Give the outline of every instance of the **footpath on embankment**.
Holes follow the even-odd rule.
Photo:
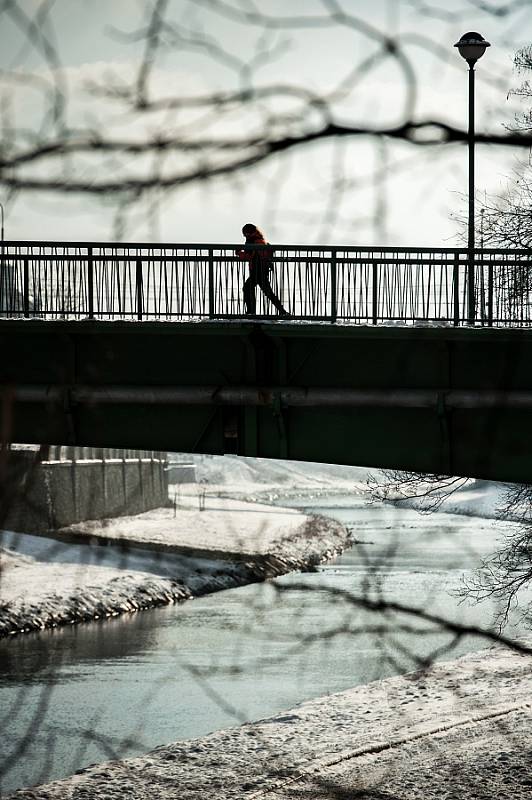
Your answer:
[[[349,534],[341,524],[322,517],[308,516],[294,510],[206,494],[204,486],[191,486],[179,497],[179,507],[155,509],[136,516],[78,523],[47,536],[41,536],[4,532],[0,536],[0,637],[102,618],[181,601],[210,592],[270,578],[298,569],[306,569],[333,557],[350,545]]]

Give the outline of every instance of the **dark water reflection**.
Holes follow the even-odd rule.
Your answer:
[[[212,595],[188,603],[66,629],[28,635],[0,642],[0,701],[4,767],[3,792],[66,775],[93,762],[134,754],[177,739],[201,736],[216,729],[276,713],[301,701],[414,668],[413,660],[397,653],[397,643],[421,656],[446,643],[450,638],[439,632],[422,637],[394,630],[383,639],[372,629],[378,621],[366,612],[338,603],[327,589],[361,593],[370,579],[381,595],[455,618],[488,625],[493,608],[460,606],[448,592],[459,585],[462,573],[474,568],[482,555],[492,551],[505,526],[486,520],[439,515],[424,518],[412,511],[365,505],[355,497],[316,501],[307,504],[354,527],[357,537],[366,541],[317,573],[283,577],[279,584],[301,588],[279,595],[269,584],[251,586]],[[462,641],[454,655],[486,645],[471,639]],[[329,637],[339,626],[343,633]]]

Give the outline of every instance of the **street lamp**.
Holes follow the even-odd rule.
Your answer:
[[[469,204],[468,227],[468,269],[467,276],[468,298],[468,324],[474,324],[475,320],[474,268],[475,260],[475,226],[474,215],[475,181],[474,171],[475,167],[474,158],[475,130],[475,83],[474,79],[475,73],[474,67],[476,62],[490,45],[478,32],[466,32],[454,46],[458,48],[460,55],[469,63],[469,97],[468,104],[469,112],[468,135],[469,173]]]
[[[3,285],[7,278],[3,276],[5,271],[4,264],[4,207],[2,203],[0,203],[1,220],[0,239],[0,313],[3,307],[3,295],[4,297]]]

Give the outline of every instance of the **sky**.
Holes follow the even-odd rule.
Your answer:
[[[416,120],[438,119],[465,126],[467,117],[467,66],[453,45],[466,30],[479,30],[492,44],[477,66],[477,128],[500,133],[512,120],[520,101],[507,94],[523,80],[513,69],[513,52],[532,41],[532,4],[510,0],[262,0],[260,22],[241,15],[259,7],[245,0],[166,0],[166,39],[151,65],[146,86],[149,99],[182,98],[254,86],[287,85],[321,95],[338,90],[330,111],[335,122],[360,126],[394,125],[409,115]],[[467,189],[467,151],[464,145],[423,147],[365,136],[319,141],[276,155],[257,166],[229,176],[197,182],[162,193],[150,193],[140,200],[126,199],[119,209],[112,193],[95,195],[28,190],[12,193],[0,181],[0,200],[6,209],[6,238],[82,241],[183,242],[238,242],[243,223],[251,221],[263,228],[270,241],[291,244],[320,244],[452,246],[458,244],[461,228],[455,217],[464,215]],[[134,86],[145,45],[143,34],[153,2],[126,0],[20,0],[0,9],[0,116],[5,152],[14,153],[57,139],[59,127],[51,120],[49,99],[41,85],[60,87],[64,129],[71,140],[91,132],[112,140],[135,141],[147,138],[180,136],[187,142],[269,133],[300,134],[320,123],[320,109],[308,111],[297,98],[278,97],[209,114],[203,109],[138,113],[119,97],[102,97],[102,89]],[[142,154],[84,156],[64,160],[44,158],[26,165],[18,175],[57,179],[66,175],[86,181],[146,175],[157,168],[163,175],[212,163],[222,156],[200,148],[195,151],[178,151],[158,162]],[[502,193],[527,154],[510,149],[478,146],[476,198]],[[408,63],[381,53],[383,32],[397,42]]]

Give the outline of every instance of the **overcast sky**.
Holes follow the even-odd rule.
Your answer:
[[[347,0],[335,4],[351,14],[358,24],[314,24],[331,9],[323,0],[261,0],[261,13],[287,17],[287,24],[265,32],[263,26],[239,19],[238,12],[252,6],[242,0],[221,0],[223,14],[208,0],[168,0],[167,16],[190,41],[178,40],[158,53],[149,80],[150,98],[180,97],[242,87],[244,67],[260,49],[264,56],[256,61],[252,85],[291,84],[322,93],[337,87],[358,64],[367,66],[334,106],[334,120],[355,125],[393,124],[404,118],[407,98],[413,105],[412,118],[445,120],[465,125],[467,110],[467,66],[452,45],[467,30],[479,30],[492,44],[477,68],[477,127],[500,132],[518,108],[507,92],[521,82],[511,66],[515,49],[532,42],[532,3],[469,0]],[[0,186],[6,211],[6,239],[112,240],[118,231],[129,241],[232,242],[239,240],[242,223],[252,221],[262,227],[273,242],[426,245],[456,245],[458,226],[451,216],[463,212],[467,178],[467,154],[465,146],[423,148],[365,137],[319,142],[276,156],[255,169],[150,197],[124,208],[119,227],[114,199],[34,192],[10,195]],[[90,82],[109,86],[134,81],[144,47],[141,31],[153,3],[130,0],[22,0],[14,4],[23,15],[9,13],[5,2],[0,17],[3,131],[17,129],[18,143],[50,137],[50,123],[37,80],[62,81],[68,125],[71,130],[97,130],[109,137],[138,139],[147,133],[168,136],[188,124],[191,139],[213,134],[238,135],[256,128],[255,109],[236,108],[214,122],[197,112],[186,117],[163,113],[138,115],[120,101],[104,100],[86,88]],[[508,177],[525,157],[523,153],[492,147],[477,147],[477,193],[503,191]],[[395,36],[414,71],[415,83],[405,81],[405,72],[397,59],[376,57],[376,31]],[[66,166],[85,178],[115,170],[114,161],[101,159]],[[132,153],[116,172],[139,174],[148,164]],[[45,38],[29,37],[23,27],[50,6],[52,10],[39,21]],[[43,161],[38,175],[55,175],[59,165]],[[57,59],[52,70],[45,50],[52,42]],[[176,153],[176,165],[186,157]],[[190,44],[195,36],[203,45]]]

